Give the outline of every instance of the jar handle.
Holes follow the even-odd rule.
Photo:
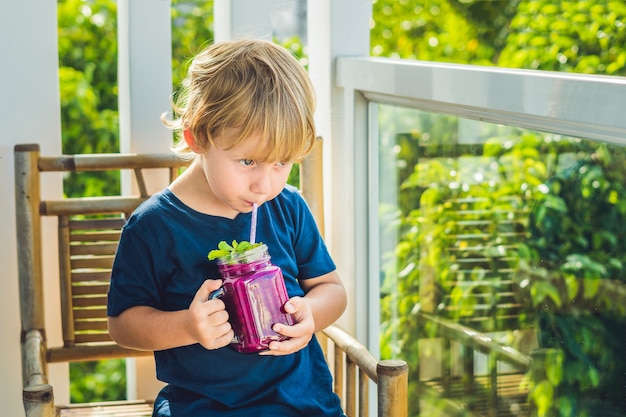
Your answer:
[[[208,300],[212,300],[217,298],[221,298],[225,293],[224,287],[220,287],[220,288],[211,292],[208,297]]]

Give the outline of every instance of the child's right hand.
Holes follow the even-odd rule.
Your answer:
[[[185,327],[187,332],[199,343],[207,349],[211,350],[227,346],[232,340],[234,336],[234,332],[228,320],[229,317],[222,300],[218,299],[209,299],[210,293],[220,288],[222,284],[221,279],[214,280],[208,279],[201,286],[190,305],[185,318]]]

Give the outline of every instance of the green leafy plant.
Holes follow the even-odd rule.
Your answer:
[[[209,260],[213,260],[219,258],[230,257],[234,256],[263,245],[264,244],[260,242],[256,243],[252,243],[245,241],[238,242],[234,239],[230,244],[225,241],[221,241],[218,245],[218,249],[211,250],[208,255]]]

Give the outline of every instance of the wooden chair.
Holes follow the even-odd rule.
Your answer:
[[[151,400],[62,405],[54,404],[53,387],[49,384],[47,369],[49,363],[143,356],[152,353],[125,349],[115,344],[108,335],[106,316],[106,299],[108,290],[110,270],[122,227],[129,214],[148,197],[143,171],[149,169],[167,169],[170,182],[187,163],[173,154],[111,154],[42,156],[37,144],[16,145],[14,150],[15,166],[16,221],[19,277],[23,382],[23,399],[26,416],[150,416],[152,412]],[[404,361],[378,361],[355,339],[337,326],[330,326],[320,337],[335,379],[335,389],[341,399],[348,416],[368,416],[368,381],[377,383],[378,416],[403,417],[407,416],[407,383],[408,367]],[[133,196],[108,196],[93,198],[67,198],[53,201],[41,199],[41,175],[47,172],[78,172],[92,170],[128,170],[133,171],[139,193]],[[44,280],[56,279],[57,274],[43,274],[42,257],[47,248],[42,245],[42,220],[45,216],[57,218],[61,317],[51,318],[62,322],[63,346],[49,346],[46,335],[43,289]],[[321,170],[317,174],[307,172],[307,164],[303,164],[304,194],[313,208],[321,206],[313,191],[307,192],[307,182],[319,191]],[[321,154],[318,161],[313,158],[309,166],[321,163]]]

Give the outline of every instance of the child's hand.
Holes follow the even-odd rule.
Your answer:
[[[274,331],[290,338],[281,342],[274,341],[269,344],[270,349],[259,353],[261,355],[273,355],[277,356],[291,354],[304,348],[308,344],[312,337],[315,330],[315,323],[311,309],[305,298],[299,297],[293,297],[284,306],[286,312],[293,315],[295,323],[292,327],[281,323],[276,324],[272,327]]]
[[[188,333],[199,343],[207,349],[211,350],[227,346],[232,340],[234,336],[234,332],[228,320],[229,317],[222,300],[218,299],[210,300],[208,299],[211,292],[220,288],[222,284],[222,280],[206,280],[197,292],[187,311],[185,322],[185,327]]]

